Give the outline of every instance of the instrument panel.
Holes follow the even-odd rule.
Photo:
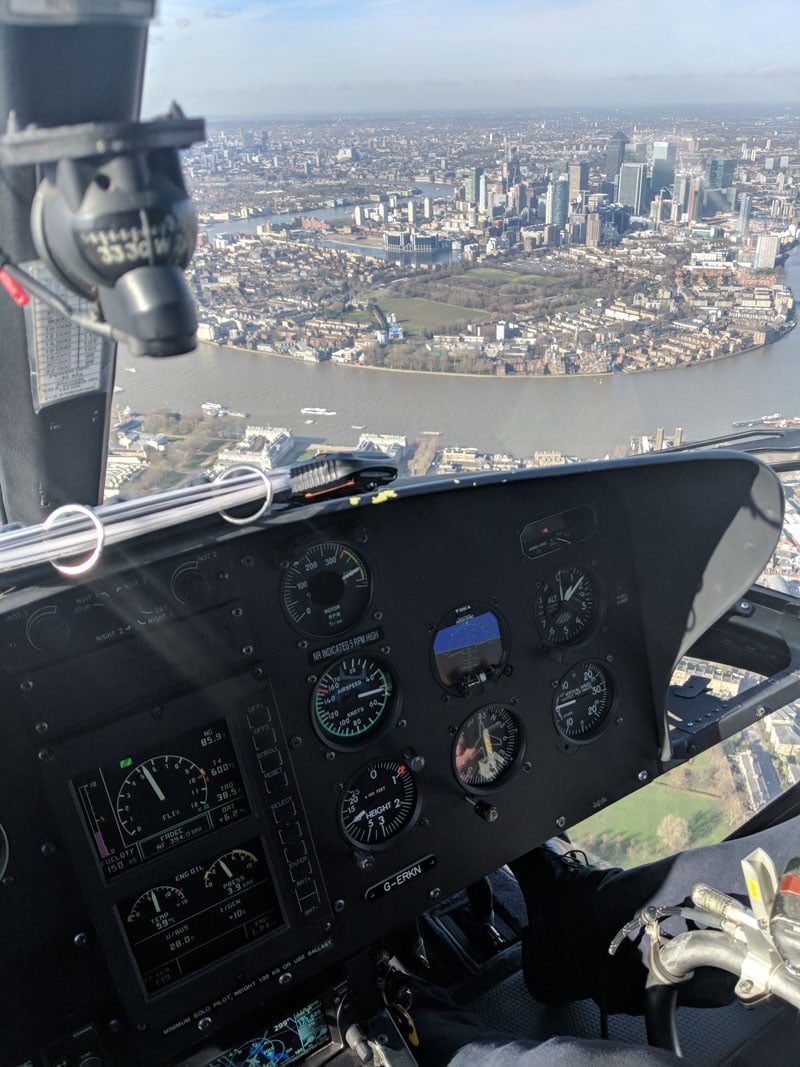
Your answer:
[[[72,584],[42,571],[0,601],[0,655],[5,744],[0,749],[0,899],[10,956],[25,994],[3,1017],[17,1018],[4,1058],[23,1060],[25,1035],[42,1031],[36,1006],[50,997],[55,1009],[41,1039],[56,1041],[87,1010],[114,1063],[167,1063],[264,1005],[275,1012],[360,950],[445,897],[655,777],[661,770],[666,734],[664,699],[673,665],[682,650],[753,581],[775,542],[783,499],[773,474],[749,458],[708,456],[649,460],[460,484],[414,484],[403,491],[276,515],[263,529],[220,529],[219,523],[153,537],[106,560],[91,580]],[[724,548],[727,588],[703,580]]]

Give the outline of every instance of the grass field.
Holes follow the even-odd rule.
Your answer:
[[[389,297],[381,295],[380,307],[384,314],[394,313],[398,321],[408,333],[420,333],[426,329],[437,330],[460,323],[485,321],[491,314],[487,311],[413,297]]]
[[[657,828],[665,815],[672,814],[686,818],[691,834],[690,845],[694,847],[719,841],[730,832],[725,809],[721,801],[716,797],[672,788],[659,780],[634,793],[572,828],[569,833],[570,838],[579,848],[582,843],[598,856],[618,866],[629,867],[657,858],[667,851],[658,839]]]

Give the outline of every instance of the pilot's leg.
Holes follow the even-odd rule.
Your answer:
[[[414,1049],[414,1055],[421,1067],[543,1067],[594,1067],[600,1060],[609,1067],[665,1067],[669,1065],[691,1067],[691,1061],[677,1058],[668,1052],[644,1046],[610,1041],[598,1041],[560,1037],[541,1042],[516,1038],[512,1034],[487,1028],[478,1016],[459,1007],[446,991],[413,977],[410,982],[415,993],[411,1011],[419,1044]]]
[[[752,835],[689,851],[629,870],[595,868],[581,863],[574,852],[564,855],[547,845],[533,850],[510,864],[525,897],[530,923],[523,936],[523,969],[528,990],[538,1001],[557,1002],[593,997],[610,1010],[637,1013],[643,1010],[646,946],[625,942],[614,958],[608,957],[608,945],[617,932],[646,904],[674,905],[685,902],[694,883],[703,882],[747,901],[740,860],[757,847],[764,848],[773,859],[779,874],[791,857],[800,854],[800,815]],[[698,977],[682,989],[682,1003],[723,1003],[731,998],[734,980],[717,972],[698,971]]]

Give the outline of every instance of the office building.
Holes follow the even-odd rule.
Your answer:
[[[601,241],[602,224],[601,215],[597,212],[592,212],[588,214],[586,222],[586,245],[589,247],[598,247]]]
[[[568,194],[570,203],[582,200],[581,193],[589,190],[589,162],[571,163],[568,170],[569,190]]]
[[[471,204],[477,204],[480,190],[479,185],[483,170],[481,167],[473,167],[468,173],[465,185],[465,200]]]
[[[704,204],[703,179],[698,177],[691,180],[689,184],[689,188],[687,210],[687,220],[690,222],[696,222],[703,216]]]
[[[629,143],[624,147],[623,162],[642,163],[646,163],[647,159],[647,145],[643,143]]]
[[[749,226],[752,208],[752,195],[748,193],[742,193],[740,200],[740,207],[738,223],[738,233],[743,236],[747,234]]]
[[[778,234],[767,233],[759,235],[758,239],[754,264],[755,269],[760,270],[770,270],[774,269],[777,257],[780,251],[781,242]]]
[[[736,159],[727,159],[711,158],[706,163],[704,176],[706,187],[710,189],[727,189],[733,185],[736,163]]]
[[[642,163],[623,163],[620,169],[618,187],[617,202],[632,209],[632,215],[641,215],[646,207],[646,166]]]
[[[651,178],[651,187],[654,194],[663,189],[672,188],[675,178],[676,145],[672,142],[658,141],[653,144],[653,158]]]
[[[563,227],[567,223],[569,204],[569,182],[567,178],[562,177],[548,185],[546,196],[545,222],[547,226]]]
[[[688,207],[688,198],[691,179],[688,175],[682,175],[676,177],[673,184],[673,193],[672,200],[671,221],[680,222]]]
[[[614,181],[619,173],[624,157],[625,146],[628,144],[628,138],[623,132],[618,132],[609,139],[606,151],[606,180],[610,183]]]

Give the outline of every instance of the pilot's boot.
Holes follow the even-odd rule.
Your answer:
[[[526,903],[529,924],[522,932],[522,954],[523,974],[528,990],[535,999],[544,1003],[560,1003],[592,997],[601,1001],[604,995],[603,975],[608,963],[608,944],[620,926],[615,916],[611,921],[604,913],[598,894],[601,885],[617,872],[589,866],[585,853],[572,849],[559,840],[533,849],[509,865],[518,882]]]

